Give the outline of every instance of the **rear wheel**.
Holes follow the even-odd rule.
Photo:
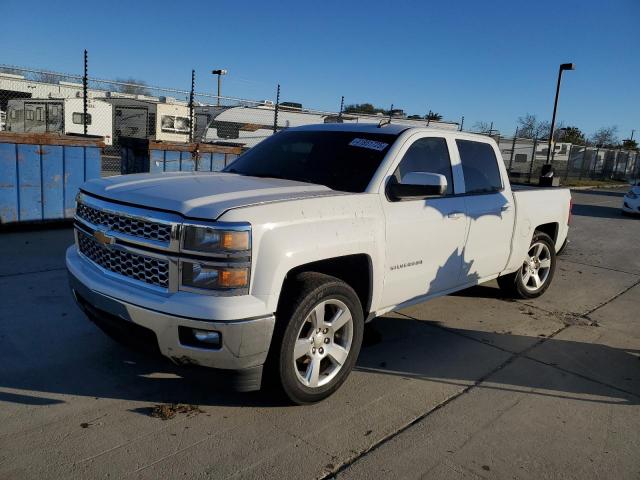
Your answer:
[[[364,326],[362,308],[358,297],[351,287],[337,278],[317,273],[303,273],[296,278],[293,285],[286,290],[283,308],[278,313],[277,325],[272,348],[277,349],[277,358],[272,359],[277,363],[277,374],[281,387],[291,401],[298,404],[305,404],[320,401],[335,392],[348,376],[356,362],[361,345]]]
[[[555,247],[553,241],[547,234],[540,232],[536,232],[533,237],[531,244],[519,270],[510,274],[502,276],[498,278],[498,284],[503,291],[510,296],[517,298],[535,298],[541,296],[549,286],[551,282],[555,271],[556,261]]]

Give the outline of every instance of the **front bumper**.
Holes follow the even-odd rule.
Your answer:
[[[170,302],[172,312],[160,311],[140,304],[149,303],[149,295],[158,296],[154,293],[139,292],[140,302],[132,301],[137,293],[135,288],[106,276],[96,267],[77,253],[75,246],[71,246],[67,251],[66,260],[71,288],[80,306],[89,315],[104,314],[110,318],[132,323],[152,331],[155,335],[160,353],[179,364],[192,364],[219,369],[238,370],[260,367],[265,363],[276,318],[271,314],[233,320],[224,320],[197,318],[176,314],[175,299]],[[221,336],[221,346],[215,349],[195,347],[181,344],[177,327],[183,327],[218,331]],[[228,297],[215,297],[207,296],[206,300],[212,304],[220,300],[229,302]],[[197,293],[179,297],[186,302],[184,311],[193,311],[187,300]],[[168,303],[168,299],[158,299],[158,306]],[[193,298],[201,301],[203,296],[197,296]],[[225,313],[230,314],[229,309],[225,307]],[[241,297],[234,299],[241,302]]]

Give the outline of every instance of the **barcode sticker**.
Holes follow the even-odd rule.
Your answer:
[[[365,148],[380,151],[384,150],[388,145],[388,143],[365,139],[359,138],[354,138],[348,145],[358,147]]]

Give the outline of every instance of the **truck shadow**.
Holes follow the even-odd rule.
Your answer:
[[[396,376],[465,387],[490,374],[480,388],[517,392],[532,395],[561,398],[596,403],[634,405],[640,403],[638,368],[640,349],[620,349],[601,344],[469,329],[446,327],[438,320],[418,320],[400,315],[375,319],[369,326],[366,338],[370,343],[362,351],[356,369],[361,372]],[[518,359],[529,364],[512,365]],[[488,364],[478,370],[477,366],[484,362]],[[488,359],[493,357],[494,361],[490,367]],[[558,374],[564,379],[558,383]]]
[[[242,393],[230,391],[225,375],[208,369],[177,367],[165,359],[128,350],[106,338],[97,329],[85,336],[85,346],[92,349],[92,354],[78,362],[74,357],[53,366],[39,365],[28,371],[13,368],[0,376],[0,388],[13,390],[0,392],[0,401],[26,405],[34,408],[72,401],[58,396],[65,395],[159,403],[179,403],[205,406],[286,407],[287,403],[281,395],[269,389],[258,392]],[[505,358],[511,355],[508,350],[519,351],[539,341],[538,337],[442,327],[438,320],[416,320],[395,315],[376,319],[366,330],[365,340],[356,369],[361,374],[390,375],[444,384],[465,386],[474,383],[488,374]],[[588,402],[619,404],[637,404],[639,396],[621,390],[606,387],[596,381],[552,381],[546,376],[511,368],[509,376],[501,375],[498,380],[490,379],[490,385],[481,387],[509,391],[516,391],[532,395],[554,396]],[[592,359],[608,366],[612,376],[637,374],[638,351],[618,349],[604,345],[548,338],[544,344],[547,351],[560,352],[565,358]],[[149,414],[149,406],[133,409],[142,414]],[[39,352],[46,356],[47,345],[39,345]]]
[[[597,218],[610,218],[620,220],[632,220],[635,218],[622,214],[621,205],[615,207],[600,205],[579,204],[575,203],[573,206],[572,213],[575,216],[587,216]]]
[[[625,197],[626,191],[595,190],[577,190],[572,192],[573,194],[584,195],[609,196],[618,197]],[[622,185],[618,188],[623,188],[627,189],[630,188],[630,185]]]

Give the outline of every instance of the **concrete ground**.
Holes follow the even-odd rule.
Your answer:
[[[73,238],[69,229],[0,234],[0,478],[332,478],[640,478],[640,218],[622,217],[619,212],[621,190],[574,192],[574,216],[570,247],[561,258],[553,285],[543,298],[527,302],[503,300],[495,284],[484,285],[374,320],[356,370],[334,397],[314,406],[290,407],[266,393],[239,394],[226,391],[209,372],[179,370],[166,361],[134,353],[116,345],[88,322],[74,305],[67,286],[62,253]],[[182,413],[167,421],[148,415],[154,405],[176,402],[200,406],[198,410]]]

